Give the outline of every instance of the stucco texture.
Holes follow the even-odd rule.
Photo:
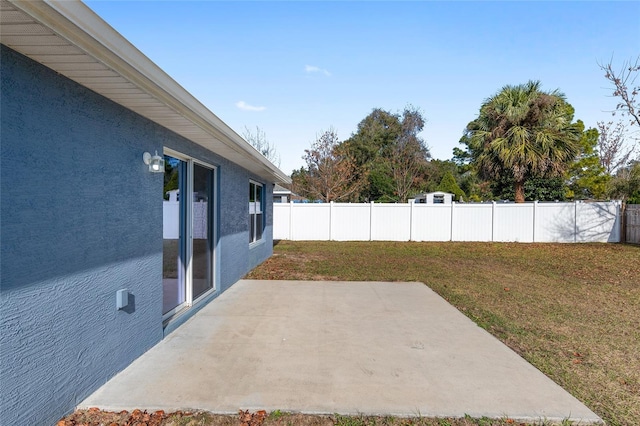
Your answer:
[[[217,287],[223,291],[272,253],[271,196],[267,196],[268,210],[264,243],[249,250],[247,189],[249,172],[1,45],[0,150],[0,304],[0,418],[3,424],[52,424],[110,378],[162,339],[162,174],[150,174],[141,154],[169,147],[218,166],[218,264]],[[123,288],[130,290],[129,308],[116,311],[116,291]],[[267,194],[271,194],[271,185],[266,183]]]

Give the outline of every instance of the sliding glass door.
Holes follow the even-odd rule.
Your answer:
[[[201,297],[215,290],[215,168],[197,162],[192,159],[177,155],[165,155],[165,181],[163,199],[163,318],[167,319],[181,310],[190,306]]]

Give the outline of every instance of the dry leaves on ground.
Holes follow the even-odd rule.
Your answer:
[[[249,410],[240,410],[239,412],[240,426],[261,426],[264,422],[264,421],[267,416],[266,410],[260,410],[254,413],[250,413]]]
[[[169,416],[162,410],[151,413],[137,409],[131,412],[125,411],[117,412],[119,413],[103,411],[94,407],[87,410],[79,410],[57,422],[56,426],[163,426],[164,422]],[[173,416],[178,413],[172,413]]]

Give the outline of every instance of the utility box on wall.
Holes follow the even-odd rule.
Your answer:
[[[129,293],[127,289],[121,289],[116,292],[116,306],[117,310],[120,310],[124,308],[128,305],[128,299]]]

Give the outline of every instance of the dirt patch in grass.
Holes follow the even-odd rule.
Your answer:
[[[370,281],[419,281],[425,283],[482,327],[486,329],[583,402],[611,425],[640,425],[640,247],[616,244],[525,244],[493,243],[406,243],[384,242],[297,242],[281,241],[274,249],[275,255],[249,274],[246,278],[271,279]]]

